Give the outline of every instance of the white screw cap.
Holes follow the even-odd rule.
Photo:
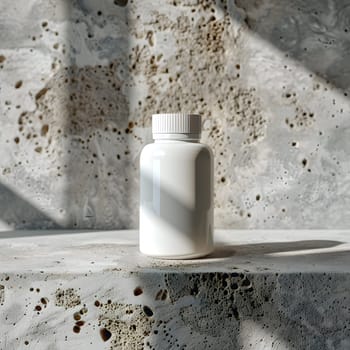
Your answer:
[[[153,135],[157,136],[159,134],[186,134],[195,136],[199,139],[201,132],[201,116],[197,114],[179,113],[164,113],[160,114],[152,114],[152,131]]]

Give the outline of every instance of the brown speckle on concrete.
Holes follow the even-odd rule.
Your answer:
[[[41,136],[46,136],[46,133],[47,135],[49,129],[49,125],[45,124],[44,124],[41,129]]]
[[[82,315],[83,315],[87,313],[88,311],[89,310],[85,307],[84,307],[78,312]]]
[[[102,340],[106,342],[107,341],[111,338],[112,334],[108,329],[105,328],[101,328],[103,329],[100,329],[100,333]]]
[[[142,288],[138,287],[137,286],[134,290],[134,295],[137,296],[141,295],[143,292]]]
[[[151,317],[153,316],[153,312],[151,308],[145,305],[143,308],[143,310],[146,315],[146,316]]]
[[[165,288],[164,290],[162,289],[158,291],[156,295],[155,300],[163,300],[163,301],[167,299],[168,293],[168,292]]]
[[[154,46],[153,31],[148,31],[146,35],[146,39],[147,39],[150,46]]]
[[[40,301],[43,305],[47,305],[49,300],[47,299],[49,298],[43,297],[40,299]]]
[[[114,0],[114,3],[115,5],[123,7],[127,5],[128,1],[129,0]]]
[[[21,80],[17,81],[15,84],[15,88],[18,89],[22,87],[23,83],[23,81]]]
[[[2,285],[0,285],[0,304],[3,304],[5,300],[5,287]]]
[[[35,99],[38,100],[47,93],[49,89],[46,87],[45,87],[39,91],[35,96]]]

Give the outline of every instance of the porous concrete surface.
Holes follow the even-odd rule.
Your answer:
[[[121,231],[80,232],[66,231],[20,231],[13,239],[13,232],[0,233],[1,248],[0,263],[0,349],[160,349],[216,349],[220,350],[251,349],[312,349],[317,350],[330,349],[345,350],[350,348],[350,250],[349,231],[216,231],[216,248],[213,254],[203,259],[172,261],[158,260],[143,256],[138,251],[138,231]]]
[[[349,126],[349,54],[350,42],[349,3],[344,0],[299,1],[167,0],[66,0],[54,1],[32,0],[1,0],[0,8],[0,229],[19,228],[93,228],[97,229],[136,228],[138,220],[139,152],[151,140],[150,121],[151,113],[189,111],[203,114],[203,141],[213,148],[215,156],[215,219],[218,228],[348,228],[350,223]]]

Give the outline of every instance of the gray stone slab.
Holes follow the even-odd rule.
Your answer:
[[[212,255],[203,259],[175,261],[158,260],[142,256],[137,250],[137,230],[92,232],[72,231],[25,231],[0,233],[0,349],[213,349],[350,349],[350,247],[348,231],[232,231],[217,230],[216,235],[216,250]]]

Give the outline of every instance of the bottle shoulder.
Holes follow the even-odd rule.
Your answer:
[[[142,152],[150,152],[158,150],[170,150],[185,149],[197,151],[201,151],[203,149],[209,151],[207,152],[212,152],[211,148],[207,145],[203,143],[195,142],[163,142],[161,143],[150,143],[144,146],[142,150]]]
[[[210,147],[205,144],[199,143],[182,142],[176,143],[171,142],[167,143],[152,143],[148,144],[142,149],[140,159],[146,161],[152,159],[162,159],[166,157],[180,159],[213,159],[213,153]]]

